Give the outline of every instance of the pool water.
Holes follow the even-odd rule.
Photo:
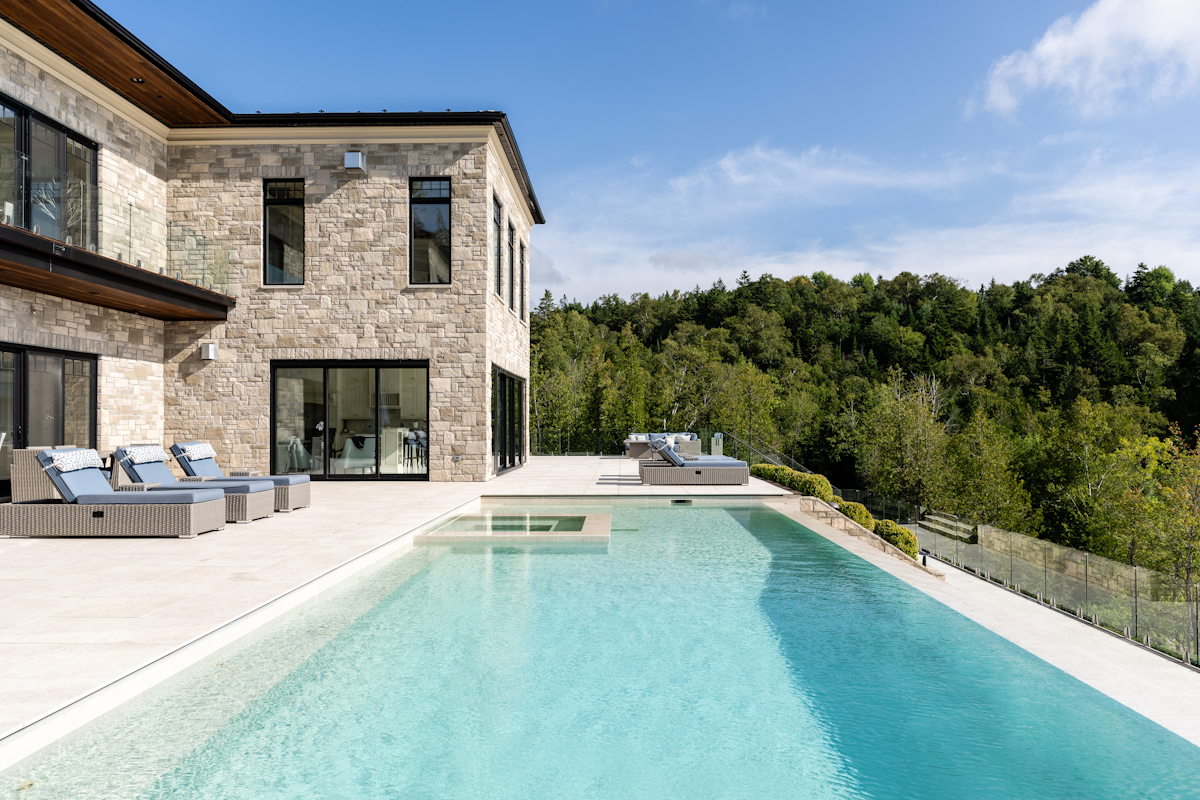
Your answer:
[[[1106,798],[1182,797],[1200,795],[1200,750],[805,528],[758,504],[717,507],[575,506],[501,509],[502,513],[612,514],[612,538],[607,548],[463,546],[424,548],[308,610],[307,623],[294,616],[255,643],[178,677],[153,700],[68,738],[60,748],[3,772],[0,793],[31,779],[19,797],[272,798]]]

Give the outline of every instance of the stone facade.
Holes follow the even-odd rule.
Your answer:
[[[13,48],[0,46],[0,91],[98,142],[102,253],[204,284],[235,297],[238,303],[224,323],[160,322],[9,287],[0,287],[0,340],[100,355],[99,446],[198,439],[212,441],[229,467],[268,470],[271,449],[270,364],[273,360],[428,360],[430,480],[484,480],[492,474],[490,403],[492,363],[527,379],[529,374],[528,320],[512,310],[494,293],[491,256],[492,196],[499,197],[505,208],[504,239],[510,220],[528,251],[532,221],[488,126],[461,141],[354,140],[355,128],[344,128],[345,142],[308,143],[280,127],[278,143],[172,144],[115,113],[99,99],[85,96]],[[451,178],[451,284],[444,286],[409,286],[409,178],[442,176]],[[303,178],[305,183],[305,283],[301,286],[263,286],[263,181],[269,178]],[[366,175],[349,175],[341,164],[348,149],[366,153]],[[218,343],[219,360],[201,361],[200,344]],[[122,229],[121,212],[136,223]],[[525,310],[529,309],[527,264]]]

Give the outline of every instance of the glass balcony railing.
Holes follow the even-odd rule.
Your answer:
[[[228,295],[230,274],[230,247],[205,232],[108,189],[94,186],[82,177],[38,161],[18,151],[0,146],[0,224],[16,227],[156,273]]]

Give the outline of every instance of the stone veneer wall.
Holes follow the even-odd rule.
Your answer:
[[[528,412],[530,364],[530,345],[528,315],[530,309],[529,264],[530,226],[504,174],[505,162],[500,157],[488,160],[488,181],[490,189],[504,206],[504,219],[502,231],[504,248],[503,298],[497,295],[494,288],[495,272],[493,251],[489,249],[489,277],[487,339],[487,354],[490,362],[526,380],[525,396],[524,451],[529,454],[529,435]],[[516,230],[516,255],[511,262],[518,275],[513,285],[518,294],[514,309],[509,309],[508,250],[508,226],[510,222]],[[522,242],[526,244],[525,319],[520,318],[520,246]],[[490,416],[491,370],[489,366],[487,410]],[[488,435],[489,454],[492,447],[492,433],[489,426]],[[489,459],[489,470],[494,473],[494,462]]]
[[[161,442],[164,430],[163,395],[164,322],[12,287],[0,285],[0,341],[101,356],[98,365],[98,448],[105,449],[135,442]]]
[[[431,144],[241,145],[171,147],[170,180],[176,220],[211,232],[231,254],[231,291],[239,303],[223,324],[169,323],[166,327],[166,440],[204,438],[212,441],[232,467],[267,470],[273,433],[270,429],[270,361],[297,359],[429,359],[430,480],[484,480],[489,473],[490,373],[485,293],[489,292],[489,228],[491,208],[486,143]],[[451,176],[452,283],[444,287],[408,286],[409,176]],[[263,179],[305,178],[306,281],[303,287],[262,287]],[[350,149],[366,152],[367,176],[351,177],[342,167],[344,153]],[[212,341],[221,347],[217,362],[199,361],[199,344]]]

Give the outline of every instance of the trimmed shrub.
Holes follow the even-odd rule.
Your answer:
[[[874,532],[876,527],[876,522],[866,508],[861,503],[843,501],[839,503],[840,511],[845,515],[869,531]]]
[[[875,532],[884,539],[898,548],[915,560],[919,557],[919,545],[916,536],[913,532],[893,521],[884,519],[876,522]]]
[[[844,502],[846,502],[840,496],[834,495],[832,499],[832,502],[839,505]]]
[[[751,474],[757,477],[771,481],[796,491],[803,495],[816,497],[826,502],[831,502],[833,498],[832,486],[824,476],[810,473],[805,473],[797,471],[785,466],[761,463],[751,467]]]

